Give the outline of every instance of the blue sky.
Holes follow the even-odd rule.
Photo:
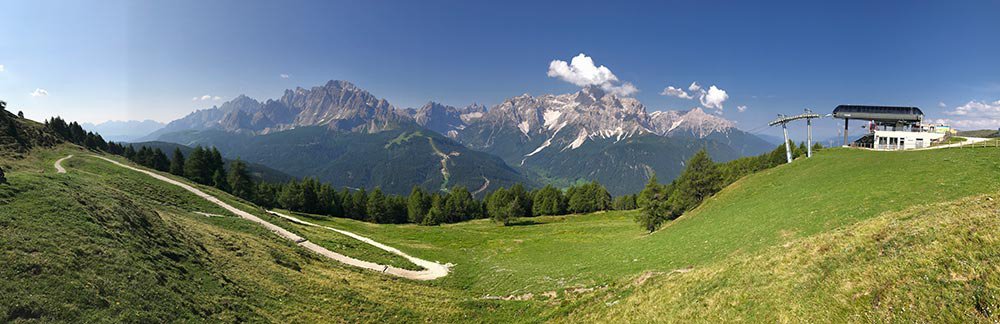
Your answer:
[[[582,52],[620,80],[615,84],[631,83],[649,111],[700,107],[699,92],[686,89],[694,81],[706,89],[713,85],[727,93],[720,113],[747,130],[756,130],[779,113],[796,113],[806,108],[829,113],[838,103],[921,106],[929,117],[972,128],[1000,127],[1000,1],[852,1],[718,2],[498,1],[483,2],[459,1],[8,1],[0,5],[4,18],[0,25],[0,97],[35,120],[58,114],[73,120],[96,122],[112,119],[149,119],[168,121],[242,94],[261,99],[279,97],[285,88],[316,86],[330,79],[348,80],[399,107],[415,107],[431,100],[457,106],[476,102],[492,106],[513,95],[574,92],[579,86],[547,74],[552,60],[569,61]],[[836,135],[836,121],[819,121],[819,137]],[[693,100],[660,95],[670,85],[686,91]]]

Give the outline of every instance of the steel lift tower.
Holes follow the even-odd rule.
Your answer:
[[[787,162],[792,163],[792,157],[787,128],[787,123],[801,119],[805,119],[807,123],[807,157],[812,157],[812,142],[811,119],[821,118],[822,116],[814,113],[810,110],[806,108],[805,113],[793,116],[788,116],[779,114],[777,119],[769,123],[769,126],[781,125],[783,130]]]

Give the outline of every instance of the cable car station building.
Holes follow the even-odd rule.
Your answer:
[[[946,134],[934,131],[922,125],[924,115],[920,109],[915,107],[872,106],[850,105],[841,105],[836,107],[832,115],[836,118],[844,119],[844,145],[870,148],[878,150],[900,150],[930,147],[932,142],[940,141]],[[868,122],[868,133],[853,143],[848,143],[849,121],[853,119]]]

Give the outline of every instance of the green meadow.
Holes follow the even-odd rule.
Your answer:
[[[649,235],[632,220],[638,210],[521,219],[510,227],[483,220],[437,226],[371,224],[352,220],[297,214],[307,220],[366,236],[420,258],[452,264],[450,275],[430,282],[411,281],[348,267],[308,252],[177,187],[91,157],[76,146],[65,145],[52,149],[36,150],[19,159],[0,158],[11,184],[0,186],[0,272],[6,280],[0,283],[0,317],[4,322],[35,319],[63,321],[273,321],[277,322],[470,321],[484,322],[587,321],[675,321],[707,319],[765,321],[879,321],[935,319],[933,309],[948,307],[945,319],[957,321],[996,320],[998,282],[996,261],[1000,223],[996,217],[996,193],[1000,191],[1000,150],[990,147],[897,152],[833,149],[740,179],[689,213]],[[200,186],[203,191],[297,233],[332,250],[360,259],[416,269],[406,260],[328,230],[293,224],[216,189]],[[70,153],[76,156],[63,163],[69,174],[55,174],[52,162]]]

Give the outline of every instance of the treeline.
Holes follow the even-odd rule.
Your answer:
[[[634,199],[634,204],[643,209],[636,217],[636,221],[649,232],[653,232],[666,221],[675,219],[698,206],[706,199],[730,184],[747,175],[783,164],[787,162],[785,146],[780,144],[777,148],[768,153],[757,156],[745,157],[719,164],[713,162],[703,148],[688,160],[681,175],[667,185],[659,184],[654,174],[643,189]],[[807,146],[803,143],[796,145],[791,143],[793,159],[806,154]],[[823,147],[818,143],[812,147],[815,152]]]
[[[522,185],[517,184],[508,189],[500,188],[489,194],[484,200],[488,216],[495,221],[508,225],[518,218],[523,217],[550,215],[562,215],[574,213],[586,213],[611,209],[613,205],[611,196],[607,189],[595,181],[570,187],[565,192],[550,185],[533,191],[526,191]]]
[[[54,117],[44,121],[44,126],[63,139],[67,141],[84,147],[88,149],[104,151],[114,154],[120,154],[123,147],[117,144],[107,142],[98,134],[84,130],[81,125],[76,122],[68,123],[60,117]]]
[[[506,188],[500,188],[478,201],[465,187],[457,186],[445,192],[429,192],[415,185],[409,195],[388,195],[378,188],[369,192],[363,188],[354,190],[344,188],[339,191],[331,185],[312,178],[276,183],[258,181],[250,175],[245,163],[236,159],[227,169],[219,151],[215,148],[197,147],[186,157],[176,148],[170,159],[159,149],[142,146],[138,150],[129,145],[124,147],[122,155],[135,163],[157,170],[182,176],[200,184],[209,185],[266,208],[278,208],[313,214],[354,219],[373,223],[394,224],[408,223],[430,225],[461,222],[476,219],[490,218],[507,225],[518,218],[547,215],[563,215],[573,213],[586,213],[619,207],[605,188],[596,181],[570,187],[565,191],[549,186],[532,191],[519,184]],[[634,208],[634,195],[629,207]]]
[[[174,149],[170,158],[159,148],[151,148],[144,145],[137,150],[131,145],[125,145],[121,150],[120,155],[137,164],[159,171],[169,173],[186,178],[197,183],[214,187],[249,201],[253,201],[255,197],[253,194],[256,190],[256,184],[245,163],[239,160],[233,161],[227,171],[224,160],[219,150],[215,148],[195,147],[186,157],[178,147]]]

